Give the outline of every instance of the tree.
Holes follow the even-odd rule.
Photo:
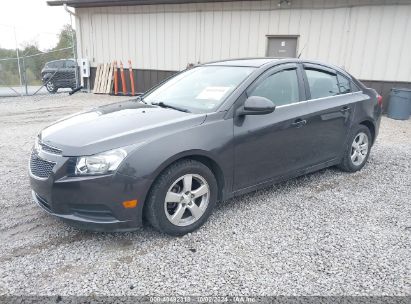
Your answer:
[[[0,48],[0,59],[5,59],[7,60],[1,60],[0,63],[0,86],[7,85],[14,85],[19,84],[18,67],[17,60],[15,59],[16,55],[16,51],[15,50],[5,49]],[[13,59],[7,59],[8,58],[13,58]]]
[[[57,45],[51,50],[57,50],[67,48],[71,48],[73,44],[76,40],[76,36],[75,31],[69,24],[65,24],[67,25],[64,25],[61,31],[58,35],[58,41]],[[72,49],[69,49],[61,51],[63,56],[59,58],[73,58],[74,56]]]
[[[19,50],[21,58],[20,62],[23,76],[27,76],[27,83],[32,85],[35,84],[37,85],[41,83],[41,71],[47,61],[62,59],[74,58],[72,46],[76,39],[75,30],[68,24],[63,26],[60,32],[57,36],[58,40],[56,46],[43,52],[39,49],[37,41],[32,41],[24,43]],[[0,60],[0,85],[19,85],[19,77],[17,59],[15,59],[16,55],[16,50],[12,49],[4,49],[0,48],[0,59],[8,59],[6,60]]]
[[[21,64],[23,75],[23,79],[27,76],[27,83],[30,84],[37,84],[35,85],[41,84],[41,77],[40,72],[44,65],[47,59],[43,52],[39,49],[38,44],[35,40],[31,42],[27,42],[23,45],[23,49],[20,53],[20,57],[22,55]]]

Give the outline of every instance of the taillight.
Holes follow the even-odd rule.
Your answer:
[[[381,108],[383,104],[383,101],[382,103],[383,97],[381,95],[377,94],[377,98],[378,104]]]

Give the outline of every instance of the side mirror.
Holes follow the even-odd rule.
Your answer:
[[[243,106],[237,110],[237,114],[241,116],[244,115],[262,115],[271,113],[275,110],[275,106],[272,101],[264,97],[258,96],[251,96],[246,99],[244,106]]]

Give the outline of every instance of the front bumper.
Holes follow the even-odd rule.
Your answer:
[[[37,157],[56,163],[48,178],[39,178],[29,171],[33,200],[43,209],[47,212],[78,228],[93,231],[108,231],[112,232],[133,230],[142,225],[142,212],[143,204],[150,182],[146,179],[117,174],[98,176],[86,176],[82,177],[69,175],[71,158],[55,155],[39,151]],[[121,202],[137,199],[138,203],[135,208],[125,209]]]
[[[131,231],[137,228],[139,224],[132,221],[121,221],[116,219],[116,218],[87,216],[87,214],[79,215],[75,213],[69,214],[59,214],[52,211],[49,203],[42,198],[35,192],[32,189],[32,197],[35,202],[44,210],[48,213],[59,218],[63,221],[77,228],[87,230],[93,231],[108,232]]]

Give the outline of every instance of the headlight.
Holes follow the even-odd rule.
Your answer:
[[[35,151],[40,151],[39,137],[38,135],[35,139],[34,147],[33,147]]]
[[[75,172],[76,175],[86,175],[105,174],[110,173],[116,170],[128,153],[123,149],[117,149],[109,151],[103,153],[97,154],[91,156],[79,157],[77,160]]]

